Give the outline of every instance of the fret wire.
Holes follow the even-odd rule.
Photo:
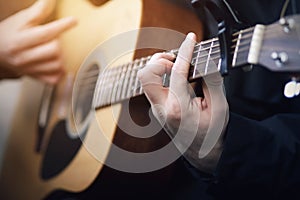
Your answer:
[[[246,35],[245,37],[245,33],[251,33],[252,30],[254,30],[254,28],[250,29],[248,29],[237,32],[234,34],[236,35],[240,34],[242,31],[244,35],[241,39],[251,39],[251,36],[253,35]],[[207,44],[213,42],[218,41],[218,38],[214,38],[209,40],[203,41],[202,41],[196,45],[198,45]],[[210,48],[211,47],[206,47],[208,48],[202,48],[202,50],[206,50]],[[213,47],[218,47],[219,45],[219,43],[215,46]],[[235,39],[233,40],[231,41],[234,42],[237,40]],[[234,48],[235,48],[235,45],[231,46]]]
[[[111,103],[111,91],[112,83],[111,85],[112,78],[112,74],[113,72],[109,67],[106,81],[106,91],[105,102],[103,103],[107,104]]]
[[[239,42],[240,47],[242,45],[247,45],[251,43],[251,38],[248,39],[240,38],[240,44]],[[236,46],[236,43],[230,47],[232,48],[233,50]]]
[[[208,61],[199,61],[198,64],[198,66],[194,67],[200,72],[201,70],[199,68],[201,65],[202,64]],[[201,56],[200,56],[197,58],[198,60],[202,59],[208,55],[206,54]],[[212,54],[220,53],[220,49],[218,48],[217,49],[217,50],[212,53],[211,55],[212,57]],[[220,54],[218,55],[212,59],[209,60],[221,59],[220,58]],[[241,51],[239,51],[240,52],[242,51],[242,52],[246,51],[244,50],[249,50],[248,48],[244,47],[243,46],[243,50],[240,48]],[[219,47],[219,44],[215,45],[213,45],[213,49],[214,48]],[[234,48],[234,46],[236,47],[237,45],[233,45]],[[241,37],[242,39],[245,37]],[[245,45],[244,43],[243,45]],[[207,47],[206,49],[208,49]]]
[[[239,47],[239,53],[245,52],[249,51],[249,48],[245,47],[241,47],[240,49]]]
[[[240,41],[243,33],[242,30],[238,36],[238,39],[236,44],[236,48],[235,48],[233,57],[232,61],[232,65],[235,66],[238,52]]]
[[[139,93],[137,93],[139,82],[138,77],[136,76],[135,80],[134,93],[133,91],[134,95],[135,96]],[[143,57],[139,60],[138,69],[135,71],[137,71],[143,67],[143,60],[147,58]]]
[[[238,48],[240,49],[239,52],[245,52],[250,49],[246,47],[241,47],[243,48]],[[218,48],[216,51],[211,53],[211,54],[215,54],[218,53],[219,54],[220,53],[220,49]],[[203,55],[198,58],[203,58],[207,56],[207,54]],[[235,52],[232,52],[234,51],[230,52],[232,54]]]
[[[213,70],[208,72],[206,75],[207,75],[220,71],[220,69],[221,59],[218,59],[218,63],[217,66],[219,66],[215,69],[218,71],[213,71]],[[204,76],[200,73],[199,74],[192,78],[197,79]]]
[[[210,41],[211,43],[215,41],[217,42],[219,40],[216,38],[211,39],[206,41],[203,41],[195,45],[195,47],[201,47],[201,44],[208,44]],[[218,50],[217,47],[219,47],[219,44],[215,45],[213,45],[212,50],[212,52],[213,54],[219,52]],[[198,53],[200,52],[208,49],[212,47],[207,47],[209,48],[206,48],[199,50],[194,51],[194,53]],[[200,58],[202,58],[208,55],[205,54],[204,56],[200,56]],[[216,50],[217,48],[217,51],[213,52],[214,47]],[[234,48],[236,45],[231,46]],[[117,68],[119,67],[114,67]],[[240,33],[239,31],[238,33]],[[244,39],[243,37],[242,39]]]
[[[194,70],[195,71],[196,67],[198,71],[201,71],[202,70],[199,70],[199,66],[205,62],[199,60],[202,59],[206,57],[207,56],[212,56],[212,54],[215,54],[220,52],[220,50],[218,47],[220,46],[219,43],[215,45],[213,45],[211,44],[209,55],[207,55],[207,51],[208,47],[201,49],[200,56],[196,60],[197,64]],[[244,36],[244,31],[241,31],[235,34],[235,35],[239,37],[238,39],[239,43],[237,44],[232,45],[232,48],[238,48],[242,49],[239,47],[242,45],[250,45],[251,39],[250,37],[249,39],[249,35]],[[205,70],[205,75],[207,72],[207,66],[210,59],[206,61]],[[252,31],[252,29],[248,29],[246,32],[248,33]],[[245,51],[244,49],[248,47],[243,47],[243,52]],[[234,52],[238,52],[236,51],[238,50],[234,49]],[[220,57],[220,55],[219,54],[216,58]],[[235,60],[238,58],[236,57],[233,59]],[[206,53],[202,54],[204,50],[205,52]],[[215,41],[219,41],[217,39],[217,37]],[[236,38],[235,41],[237,41]],[[193,77],[195,76],[194,74]],[[214,41],[213,39],[212,41]],[[241,41],[242,39],[242,43]],[[250,41],[247,41],[248,40]]]
[[[253,32],[255,28],[255,26],[253,27],[251,27],[247,29],[245,29],[238,31],[231,35],[234,36],[238,36],[242,31],[244,35],[247,35],[253,33]]]
[[[119,101],[121,100],[122,89],[123,87],[124,79],[127,68],[127,64],[123,65],[122,64],[121,71],[121,75],[119,81],[118,79],[119,84],[118,85],[117,96],[116,100]]]
[[[211,58],[211,60],[220,59],[220,55],[215,56],[217,57]],[[239,52],[241,53],[242,52],[246,52],[248,49],[241,50],[241,48]],[[207,61],[203,61],[199,62],[199,64],[207,63],[205,62]]]
[[[133,63],[131,70],[129,84],[128,83],[128,88],[126,97],[129,98],[130,98],[133,92],[132,89],[133,86],[132,85],[134,81],[133,81],[136,76],[137,76],[137,72],[136,67],[138,66],[137,63],[138,63],[136,59]]]
[[[216,51],[211,53],[210,60],[214,60],[219,59],[219,55],[215,57],[212,57],[212,55],[220,52],[219,49],[216,49]],[[139,85],[137,77],[136,76],[135,87],[136,89],[138,85]],[[143,64],[142,66],[139,67],[141,68],[145,66],[143,65],[147,63],[148,62],[144,62],[147,60],[143,61],[140,63]],[[137,93],[136,91],[134,95],[137,95],[139,93],[141,94],[142,93],[142,89],[140,87],[140,91]],[[195,52],[194,50],[194,54],[196,52],[198,53],[204,51],[202,50],[196,50]],[[214,47],[211,49],[216,48],[220,45],[211,45]],[[205,62],[199,62],[196,64],[202,64]],[[197,47],[201,48],[200,44],[199,46],[198,44]],[[149,55],[148,60],[152,57],[150,56]],[[206,56],[206,55],[205,56],[201,56],[199,57],[203,57],[202,58]],[[213,41],[218,41],[216,40],[210,40]],[[249,50],[247,49],[243,48],[246,50]],[[243,50],[239,49],[241,50],[240,52]],[[195,77],[195,75],[192,76]],[[144,59],[146,58],[141,58]],[[137,69],[136,71],[138,71]],[[113,94],[112,96],[114,96]],[[101,86],[101,83],[100,84]]]
[[[118,100],[117,96],[120,84],[120,80],[122,73],[122,66],[118,66],[117,68],[116,66],[116,81],[114,87],[112,96],[112,100],[113,102],[117,102]]]
[[[221,60],[222,59],[218,58],[218,71],[222,70],[221,69]]]
[[[102,77],[102,73],[101,72],[98,76],[98,80],[97,83],[95,92],[96,91],[97,91],[96,95],[93,95],[96,97],[94,97],[96,100],[96,106],[100,105],[101,98],[102,82],[103,81],[101,77]]]
[[[195,47],[197,47],[201,45],[202,44],[207,44],[212,42],[212,41],[216,42],[214,41],[218,41],[218,38],[213,38],[208,40],[202,41],[201,42],[196,44]],[[206,48],[207,49],[203,48],[202,50],[206,50],[210,48],[210,47]],[[219,44],[218,44],[213,47],[219,47]],[[237,32],[234,34],[238,34],[241,32]],[[242,33],[244,33],[245,30],[248,30],[246,29],[242,31],[244,32]],[[171,50],[170,52],[171,52],[175,50]],[[197,51],[195,52],[193,53],[195,53],[199,52]],[[232,46],[233,48],[236,46]],[[250,30],[249,30],[247,31],[252,31]],[[244,38],[243,38],[241,39],[246,39]],[[138,59],[137,59],[135,60],[140,60]],[[115,67],[113,68],[118,68],[116,67]]]
[[[240,45],[245,45],[250,44],[251,40],[249,41],[248,41],[244,43],[240,43]],[[203,51],[207,52],[208,49],[210,49],[210,47],[206,47],[208,48],[204,48],[200,50]],[[221,46],[218,44],[215,45],[211,48],[217,48]],[[236,43],[235,45],[232,45],[231,47],[232,49],[236,47]],[[241,39],[243,39],[242,37]],[[248,42],[250,43],[247,43]]]
[[[214,60],[219,59],[219,55],[215,57],[210,56],[210,60]],[[139,68],[145,67],[143,66],[148,62],[145,62],[146,60],[145,61],[141,60],[141,64],[142,64]],[[136,76],[136,78],[135,87],[136,89],[139,84],[137,77]],[[135,95],[140,94],[142,94],[142,89],[141,87],[139,92],[135,92]],[[216,51],[211,54],[211,55],[219,52],[219,50]],[[148,58],[148,60],[152,57],[150,55]],[[197,64],[201,64],[205,62],[200,62]],[[194,51],[199,53],[201,51]],[[214,45],[214,47],[217,47],[217,45]],[[195,76],[196,75],[192,76],[195,77]],[[144,57],[143,59],[145,59]],[[138,71],[137,69],[136,71]],[[114,96],[113,94],[112,96]]]
[[[244,52],[249,51],[249,49],[243,48],[244,49],[240,48],[239,52],[241,53]],[[216,59],[220,59],[220,55],[217,55],[217,56],[213,58],[213,60]],[[202,63],[207,62],[205,61],[203,62]],[[219,52],[220,52],[220,51],[219,50]],[[231,53],[232,53],[232,52],[231,51]],[[200,63],[200,64],[201,64],[201,63]]]
[[[120,81],[126,81],[126,85],[131,85],[131,82],[134,83],[134,88],[133,86],[134,91],[127,87],[127,95],[123,91],[122,98],[130,97],[131,92],[135,95],[143,93],[143,89],[140,85],[138,78],[131,75],[137,74],[139,69],[144,67],[151,57],[150,56],[138,59],[130,63],[132,68],[131,72],[126,73],[126,75],[122,75],[124,67],[120,66],[119,72],[118,76],[113,76],[118,80],[119,83],[114,85],[112,90],[117,93],[112,92],[111,101],[115,100],[119,101],[118,96],[120,99]],[[210,61],[213,60],[220,59],[220,55],[212,56],[220,52],[218,38],[212,38],[212,39],[200,42],[195,45],[195,49],[193,53],[198,55],[196,59],[193,57],[196,66],[202,64],[206,62],[205,73],[208,74],[208,66]],[[249,50],[247,47],[243,47],[243,50],[242,50],[241,45],[247,45],[251,40],[251,32],[255,28],[251,28],[234,33],[232,42],[239,41],[239,43],[231,46],[233,49],[237,47],[239,51],[243,51]],[[134,63],[139,63],[138,70],[137,70],[133,67]],[[205,57],[208,56],[208,60],[204,62],[199,60]],[[103,81],[99,81],[98,88],[103,85]],[[195,77],[197,68],[195,67],[194,70],[193,77]],[[94,90],[96,91],[99,90],[98,94],[99,92],[100,94],[104,91],[101,89]],[[209,54],[203,54],[204,50],[206,53],[209,48]],[[179,50],[172,50],[169,52],[175,52]],[[206,47],[204,46],[210,44],[210,47]],[[90,73],[91,76],[94,76],[94,74]],[[233,38],[237,36],[240,38]],[[101,96],[97,99],[101,99]],[[118,79],[115,77],[120,77]],[[129,75],[130,79],[128,80]]]
[[[107,71],[105,69],[102,74],[102,84],[101,89],[102,87],[101,92],[101,100],[100,104],[101,104],[103,105],[105,101],[106,87],[105,83],[106,84]]]
[[[245,33],[246,33],[250,32],[254,30],[255,26],[247,28],[240,31],[238,31],[232,34],[232,36],[236,36],[237,35],[241,33],[239,32],[243,31]]]
[[[111,98],[112,98],[111,96],[112,92],[111,94],[112,85],[113,77],[112,79],[113,70],[109,69],[108,70],[108,74],[106,82],[107,87],[106,85],[106,102],[104,103],[109,104],[111,103]]]
[[[197,55],[196,60],[195,58],[196,61],[195,66],[196,66],[197,66],[198,62],[198,59],[197,58],[198,58],[201,51],[201,47],[203,46],[199,45],[199,52],[198,50]],[[195,77],[196,73],[197,67],[194,68],[193,73],[193,77]]]
[[[204,54],[198,57],[197,60],[201,60],[203,58],[208,57],[208,53]],[[212,54],[219,54],[220,52],[219,48],[218,50],[211,53]],[[203,62],[206,62],[206,58],[205,61]]]
[[[248,34],[250,35],[245,36],[244,34],[243,38],[240,39],[250,39],[251,42],[252,36],[253,35]],[[235,39],[233,39],[232,42],[235,42],[239,39],[237,38]],[[240,35],[243,33],[242,31]]]
[[[107,94],[108,96],[107,91],[107,81],[109,73],[109,70],[107,69],[106,68],[103,72],[103,80],[102,89],[103,87],[102,92],[102,101],[101,103],[105,105],[107,101]]]
[[[211,44],[211,47],[209,51],[206,64],[205,71],[205,76],[207,73],[208,67],[210,59],[211,51],[212,51],[213,41]]]
[[[105,80],[106,72],[104,71],[102,72],[101,81],[101,87],[100,98],[99,102],[100,101],[99,103],[102,105],[103,105],[105,92],[104,89],[105,91],[104,83],[105,85]]]
[[[214,45],[216,46],[205,48],[201,48],[201,50],[199,51],[205,52],[206,52],[211,48],[219,48],[219,45]],[[202,52],[200,52],[200,53],[201,53]]]
[[[112,69],[112,73],[113,79],[111,93],[111,103],[114,103],[116,100],[116,92],[118,83],[119,73],[119,68],[117,67],[113,67]]]
[[[127,90],[128,90],[129,78],[130,78],[129,76],[131,73],[132,63],[129,63],[127,66],[126,72],[124,77],[124,81],[122,95],[121,94],[122,99],[126,98]]]
[[[131,69],[129,74],[129,78],[127,88],[125,94],[125,98],[129,98],[131,94],[132,80],[133,80],[135,69],[134,71],[135,60],[132,64]]]
[[[112,68],[107,68],[107,76],[105,82],[105,102],[102,103],[106,105],[110,103],[111,103],[111,96],[112,92],[111,94],[112,82],[112,76],[113,72]]]
[[[210,44],[214,39],[215,41],[219,39],[216,37],[215,38],[207,39],[209,40],[202,41],[199,43],[195,45],[201,45]]]
[[[200,58],[204,58],[207,57],[208,53],[206,52],[210,51],[206,48],[205,50],[200,49],[202,50],[198,53],[201,53],[199,54],[200,56],[196,57],[200,59]],[[214,50],[219,51],[219,46],[216,46],[212,47],[212,52],[214,52],[216,51]]]
[[[112,70],[112,75],[113,79],[112,82],[111,97],[111,103],[115,103],[116,99],[115,100],[117,87],[118,83],[119,73],[119,68],[117,67],[113,67]]]

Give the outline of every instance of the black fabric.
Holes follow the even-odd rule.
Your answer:
[[[284,97],[283,93],[285,84],[290,80],[290,75],[271,72],[259,66],[255,66],[251,72],[245,72],[240,69],[232,70],[229,75],[225,79],[225,84],[227,97],[230,108],[230,120],[226,132],[224,148],[215,173],[209,181],[203,182],[199,190],[203,189],[203,185],[207,186],[205,192],[215,199],[300,199],[300,149],[300,96],[290,99]],[[241,20],[250,25],[254,25],[258,23],[267,24],[274,22],[278,20],[285,0],[229,0],[227,1],[238,13]],[[287,10],[286,15],[292,14],[300,11],[300,1],[291,1]],[[208,37],[216,36],[214,30],[210,29]],[[207,199],[202,194],[203,191],[198,193],[200,199]],[[189,170],[194,174],[197,170],[193,168]],[[203,19],[208,21],[207,25],[211,19]]]
[[[231,114],[226,139],[225,147],[218,166],[216,178],[219,181],[211,187],[214,191],[214,195],[217,195],[221,199],[225,197],[230,198],[241,199],[290,199],[286,197],[300,198],[298,191],[300,187],[300,126],[296,125],[300,122],[300,114],[278,114],[261,121],[251,120],[235,114]]]

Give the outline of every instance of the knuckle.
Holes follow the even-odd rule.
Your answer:
[[[137,72],[137,77],[139,81],[143,84],[145,84],[146,81],[147,83],[147,73],[145,68],[140,70]]]
[[[26,63],[26,59],[22,56],[20,55],[15,56],[11,57],[10,61],[13,66],[21,66],[25,64]]]
[[[173,121],[180,121],[181,117],[181,111],[180,107],[176,102],[172,101],[168,103],[166,107],[167,118]]]
[[[44,14],[42,10],[36,9],[34,9],[31,7],[28,8],[23,10],[23,15],[25,16],[26,14],[27,19],[27,23],[30,24],[38,24],[40,19],[43,17],[40,17]],[[28,14],[29,13],[31,14]]]

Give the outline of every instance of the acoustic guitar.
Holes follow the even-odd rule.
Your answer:
[[[163,2],[161,1],[138,1],[128,7],[127,12],[123,4],[120,10],[117,9],[121,1],[109,1],[97,8],[83,2],[77,9],[75,5],[67,13],[58,11],[58,16],[69,15],[76,13],[84,13],[85,25],[89,26],[65,36],[63,40],[68,65],[77,67],[70,69],[64,81],[55,88],[43,87],[31,80],[27,80],[23,92],[22,104],[18,109],[19,113],[25,113],[16,121],[21,125],[13,129],[9,144],[1,180],[1,192],[5,198],[20,199],[26,197],[33,199],[83,198],[88,199],[101,197],[105,199],[109,197],[137,198],[158,197],[163,190],[168,190],[176,178],[177,162],[180,154],[149,112],[149,105],[143,95],[143,90],[136,77],[137,71],[145,66],[150,58],[148,50],[153,51],[168,49],[176,54],[176,49],[185,37],[183,33],[196,25],[186,23],[178,28],[166,29],[166,24],[149,28],[155,24],[141,25],[140,20],[138,28],[126,25],[128,29],[117,29],[126,22],[116,25],[115,33],[103,34],[108,29],[96,31],[97,26],[87,19],[93,15],[92,9],[97,10],[97,14],[101,13],[101,19],[110,19],[106,27],[115,27],[111,23],[117,16],[112,14],[102,15],[107,11],[125,15],[117,17],[126,21],[130,9],[134,9],[132,14],[136,17],[137,5],[144,6]],[[299,29],[300,15],[288,17],[268,26],[258,25],[232,34],[232,68],[253,64],[259,64],[273,71],[280,72],[299,72],[300,57],[299,52]],[[220,70],[220,51],[218,39],[215,38],[198,43],[195,47],[188,81],[195,81],[202,77]],[[176,10],[177,6],[164,2],[176,11],[174,15],[179,16],[178,11],[183,11],[177,22],[183,19],[184,13],[196,22],[201,34],[201,25],[195,16],[185,10]],[[96,39],[102,38],[97,47],[89,43],[94,38],[89,35],[88,39],[82,44],[79,36],[86,35],[83,31],[94,31]],[[77,44],[90,45],[89,51],[93,49],[89,54],[84,48],[78,48]],[[72,2],[65,0],[59,5],[63,8]],[[165,44],[176,44],[176,48],[169,48]],[[8,192],[12,188],[19,192]],[[22,168],[16,171],[16,167]]]
[[[60,0],[57,5],[56,12],[56,17],[75,16],[79,22],[78,26],[62,36],[61,40],[67,73],[64,79],[55,87],[49,86],[28,78],[24,78],[20,97],[7,146],[0,181],[0,199],[61,199],[55,195],[60,191],[78,194],[88,190],[95,185],[97,192],[110,195],[109,191],[116,191],[119,183],[122,197],[128,194],[136,195],[139,190],[141,194],[149,195],[159,193],[170,181],[176,165],[168,163],[156,168],[137,171],[123,170],[103,164],[105,160],[112,160],[111,146],[102,141],[97,141],[98,126],[102,128],[101,132],[105,134],[106,140],[120,148],[137,154],[151,152],[159,149],[170,142],[168,137],[155,121],[149,117],[149,105],[144,97],[138,97],[131,100],[119,102],[111,107],[106,107],[96,112],[96,116],[91,123],[84,120],[86,125],[74,123],[81,117],[85,118],[86,106],[73,118],[73,100],[73,86],[80,67],[86,57],[98,44],[102,44],[116,37],[129,33],[130,37],[120,41],[120,45],[125,43],[129,49],[117,62],[124,63],[153,53],[157,51],[176,48],[181,44],[187,32],[194,31],[202,39],[202,26],[198,18],[184,2],[169,0],[93,1],[95,5],[87,0]],[[97,145],[104,160],[100,160],[84,145],[86,141],[99,143]],[[105,60],[121,57],[119,52],[112,49],[107,51]],[[166,30],[161,36],[159,32],[139,31],[144,27],[154,27],[159,30]],[[84,93],[90,91],[91,82],[87,81],[83,89]],[[90,100],[83,95],[78,94],[81,98],[80,102],[84,104]],[[159,133],[151,136],[153,129],[146,125],[150,123]],[[146,38],[150,46],[143,49],[139,49],[144,43]],[[151,43],[155,41],[163,49],[158,49]],[[135,127],[128,123],[129,119],[134,120]],[[132,159],[131,166],[139,165]],[[128,132],[138,134],[132,137]],[[174,37],[167,33],[176,33]],[[130,115],[126,110],[130,106]],[[96,72],[91,70],[90,75]],[[120,186],[126,186],[128,190]],[[163,161],[165,157],[158,160]]]

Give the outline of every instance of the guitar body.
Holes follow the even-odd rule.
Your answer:
[[[106,41],[115,36],[144,27],[160,27],[175,30],[182,34],[177,41],[173,40],[165,48],[173,49],[179,47],[185,34],[190,31],[196,32],[199,38],[202,38],[201,24],[194,13],[176,1],[160,0],[138,0],[124,1],[120,0],[108,1],[98,1],[99,5],[95,6],[86,0],[59,0],[56,13],[57,18],[71,15],[78,18],[79,22],[77,27],[63,35],[61,39],[67,73],[64,79],[55,87],[50,87],[28,78],[23,79],[22,90],[6,150],[0,181],[0,199],[62,199],[68,197],[84,198],[116,196],[117,191],[121,192],[120,197],[133,197],[137,191],[141,194],[150,195],[156,192],[160,192],[169,185],[177,164],[167,164],[151,169],[145,169],[137,167],[136,171],[122,165],[122,158],[127,166],[130,160],[120,157],[112,151],[114,145],[129,152],[141,154],[158,150],[170,142],[166,134],[149,114],[149,105],[143,95],[120,103],[95,110],[89,114],[89,120],[81,127],[74,123],[72,114],[76,108],[73,104],[73,88],[77,73],[84,60],[97,45]],[[103,60],[113,60],[113,55],[119,58],[114,63],[125,63],[142,56],[150,55],[156,50],[152,48],[143,49],[147,34],[138,31],[133,33],[130,41],[123,41],[131,51],[122,56],[111,53],[102,54]],[[163,38],[153,35],[153,41],[160,43]],[[132,127],[132,123],[128,123],[130,118],[137,126]],[[158,133],[152,136],[153,127]],[[133,160],[130,165],[139,164]],[[133,132],[135,136],[129,133]]]

